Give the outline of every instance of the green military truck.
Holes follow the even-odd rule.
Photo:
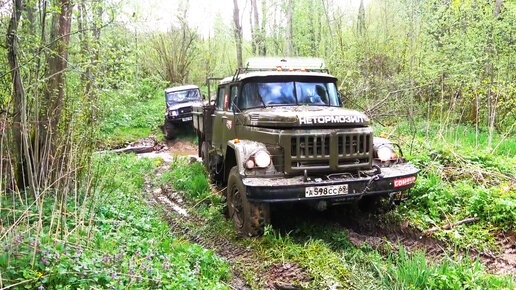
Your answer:
[[[253,236],[262,234],[264,226],[270,222],[270,204],[275,203],[305,202],[322,211],[329,206],[376,196],[385,196],[408,189],[414,185],[419,170],[403,159],[401,149],[387,139],[374,137],[368,117],[360,112],[343,108],[336,83],[337,79],[328,73],[321,59],[301,58],[286,59],[274,58],[256,58],[248,60],[245,68],[238,69],[234,75],[220,80],[215,98],[207,105],[193,107],[193,121],[199,140],[199,154],[214,181],[227,186],[226,196],[229,215],[240,236]]]

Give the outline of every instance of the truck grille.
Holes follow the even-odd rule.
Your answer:
[[[290,139],[290,161],[288,165],[292,171],[306,170],[327,170],[331,171],[360,169],[371,166],[372,144],[372,136],[370,132],[349,133],[343,132],[336,133],[338,134],[317,136],[318,135],[304,136],[292,136]]]
[[[297,137],[292,137],[291,142],[291,155],[294,156],[303,158],[318,157],[329,157],[330,153],[330,136],[299,136]]]

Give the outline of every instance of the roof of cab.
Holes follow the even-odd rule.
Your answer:
[[[181,86],[173,87],[165,89],[165,93],[180,91],[194,89],[199,89],[199,87],[195,85],[185,85]]]
[[[288,71],[257,71],[253,72],[243,73],[237,75],[235,80],[233,76],[227,77],[221,80],[219,84],[227,84],[233,82],[241,81],[245,79],[256,77],[266,77],[283,76],[306,77],[320,77],[331,78],[336,80],[336,77],[327,73],[319,72],[310,72],[292,71],[294,72]]]

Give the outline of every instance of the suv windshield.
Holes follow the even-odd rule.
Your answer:
[[[200,100],[201,99],[198,88],[193,90],[188,90],[172,92],[167,92],[166,94],[166,98],[168,103],[179,103],[183,102]]]
[[[247,83],[243,86],[242,95],[239,101],[239,109],[246,109],[259,107],[276,106],[302,105],[317,106],[340,106],[340,104],[335,84],[331,82],[293,82],[255,82]]]

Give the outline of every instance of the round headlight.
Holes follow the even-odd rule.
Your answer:
[[[264,168],[269,166],[271,162],[271,158],[269,154],[265,151],[258,151],[254,156],[254,160],[257,167]]]
[[[387,161],[396,159],[396,154],[393,149],[387,146],[382,146],[378,148],[377,153],[378,158],[382,161]]]

